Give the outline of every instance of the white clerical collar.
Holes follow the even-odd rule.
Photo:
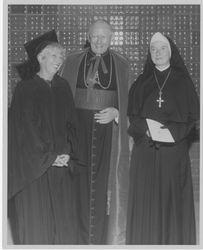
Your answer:
[[[169,65],[167,65],[163,67],[154,66],[157,68],[155,69],[158,69],[159,71],[163,71],[169,68],[170,67],[170,63]]]

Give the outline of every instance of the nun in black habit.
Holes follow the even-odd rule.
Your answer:
[[[30,41],[24,45],[30,59],[18,68],[22,80],[17,84],[9,111],[8,130],[8,187],[9,211],[15,211],[11,219],[13,228],[12,229],[15,233],[15,244],[74,244],[76,239],[74,196],[72,198],[71,169],[77,142],[76,137],[76,120],[75,109],[72,92],[67,81],[56,74],[63,61],[64,57],[64,49],[59,45],[55,31],[53,30],[42,35]]]
[[[158,32],[153,35],[151,41],[147,60],[143,72],[131,87],[129,94],[128,113],[130,124],[128,130],[128,134],[134,138],[134,144],[131,157],[130,176],[130,188],[129,195],[126,243],[131,244],[196,244],[195,222],[193,192],[190,162],[188,144],[188,136],[195,123],[199,118],[199,101],[192,81],[175,44],[168,38]],[[162,128],[156,130],[162,133],[163,130],[170,132],[171,137],[169,141],[163,138],[154,140],[145,118],[160,122]]]

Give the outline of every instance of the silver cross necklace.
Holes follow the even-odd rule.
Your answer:
[[[154,71],[154,76],[158,87],[159,89],[159,98],[155,101],[159,103],[158,106],[160,109],[162,106],[163,101],[164,103],[164,99],[162,99],[162,93],[163,93],[162,91],[168,79],[171,72],[171,69],[170,69],[161,87],[160,87],[156,74],[154,70],[153,73]]]

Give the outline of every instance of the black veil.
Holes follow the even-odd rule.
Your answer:
[[[171,68],[173,68],[180,72],[181,72],[185,75],[191,80],[192,80],[187,69],[183,60],[176,45],[175,44],[168,36],[164,36],[168,39],[171,49],[171,55],[170,64]],[[150,51],[148,48],[148,52],[147,59],[144,66],[143,75],[144,79],[147,79],[152,73],[155,66],[151,58]]]
[[[171,47],[171,60],[170,58],[171,76],[168,82],[174,83],[170,85],[173,86],[176,84],[176,87],[171,87],[169,93],[173,93],[174,102],[172,102],[172,105],[176,106],[176,110],[171,114],[167,109],[167,107],[163,108],[162,113],[156,110],[149,105],[145,105],[147,99],[151,92],[154,91],[154,86],[157,86],[153,82],[155,81],[153,72],[156,67],[152,61],[149,49],[146,61],[144,67],[143,73],[139,75],[135,82],[132,85],[129,92],[127,114],[131,123],[137,116],[144,120],[147,116],[148,117],[155,120],[175,122],[183,123],[187,123],[188,120],[195,121],[199,120],[199,99],[196,92],[195,87],[187,69],[177,47],[173,41],[168,37],[167,38]],[[170,113],[170,117],[168,114]]]

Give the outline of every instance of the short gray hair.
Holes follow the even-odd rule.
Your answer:
[[[53,48],[57,48],[61,50],[62,53],[63,51],[65,57],[65,50],[63,46],[59,43],[55,42],[48,44],[40,53],[44,54],[44,51],[45,53],[48,49],[49,50]]]
[[[97,20],[93,23],[91,24],[87,33],[87,39],[90,40],[90,35],[92,32],[92,30],[96,23],[97,24],[98,23],[105,24],[109,27],[110,33],[113,34],[114,32],[113,28],[112,27],[109,22],[103,19],[99,19]]]

